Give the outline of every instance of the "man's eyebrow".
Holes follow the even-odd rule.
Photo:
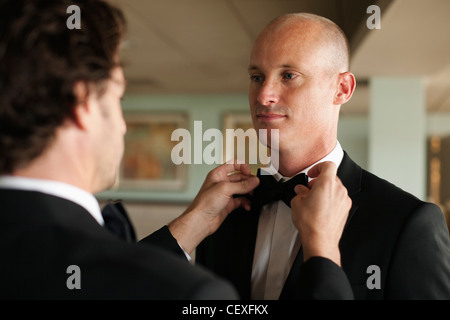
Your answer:
[[[279,69],[299,68],[294,65],[295,64],[282,64],[277,66],[278,70]],[[251,65],[248,67],[248,71],[260,70],[260,68],[255,65]]]
[[[280,65],[279,68],[296,68],[294,65],[290,64],[282,64],[284,65]]]
[[[259,70],[259,68],[255,65],[250,65],[248,68],[249,73],[250,71]]]

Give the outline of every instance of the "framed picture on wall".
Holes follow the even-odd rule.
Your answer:
[[[445,178],[450,176],[450,135],[438,136],[440,135],[436,135],[428,137],[427,146],[427,194],[428,196],[427,201],[433,202],[440,207],[444,214],[449,229],[450,231],[450,180]]]
[[[268,155],[267,147],[258,142],[256,130],[254,129],[250,113],[248,112],[228,112],[223,115],[222,128],[224,139],[224,161],[229,161],[230,159],[243,158],[247,164],[249,163],[252,174],[256,174],[258,168],[267,166],[261,161],[260,152],[264,152]],[[241,144],[239,144],[239,138],[234,138],[234,144],[230,143],[226,133],[226,129],[232,129],[236,136],[240,136],[236,130],[242,129],[245,137],[245,145],[243,144],[241,138]],[[245,157],[239,157],[239,150]]]
[[[179,128],[187,128],[188,124],[187,114],[171,112],[167,113],[153,112],[151,113],[129,113],[124,115],[127,126],[127,131],[125,137],[125,148],[119,175],[113,190],[117,191],[130,190],[136,190],[140,191],[151,190],[179,190],[185,188],[187,180],[186,165],[175,165],[171,158],[172,148],[179,142],[170,140],[173,131]]]

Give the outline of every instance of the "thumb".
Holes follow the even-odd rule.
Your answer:
[[[309,188],[303,185],[296,185],[294,189],[296,196],[292,198],[291,203],[291,207],[292,209],[294,207],[294,203],[298,203],[299,200],[302,199],[309,193]]]
[[[309,192],[309,188],[305,186],[300,184],[301,185],[296,185],[294,189],[294,190],[297,195],[301,195],[301,196],[305,195]]]
[[[250,192],[254,189],[259,185],[259,178],[252,176],[252,177],[235,182],[232,183],[232,188],[231,193],[234,194],[246,194]]]

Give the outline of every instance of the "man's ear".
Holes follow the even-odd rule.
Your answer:
[[[73,119],[76,125],[81,129],[86,129],[88,123],[87,122],[88,118],[87,117],[89,113],[89,92],[88,87],[86,83],[82,81],[79,81],[75,83],[73,90],[76,100],[73,112]]]
[[[349,101],[353,94],[356,86],[356,81],[354,75],[350,72],[344,72],[339,74],[338,79],[338,84],[336,92],[334,97],[333,102],[336,105],[341,105]]]

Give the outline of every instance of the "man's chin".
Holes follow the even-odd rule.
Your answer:
[[[265,131],[261,131],[257,130],[259,142],[268,148],[271,148],[278,149],[279,145],[279,138],[280,140],[279,133],[279,129],[265,129]]]

